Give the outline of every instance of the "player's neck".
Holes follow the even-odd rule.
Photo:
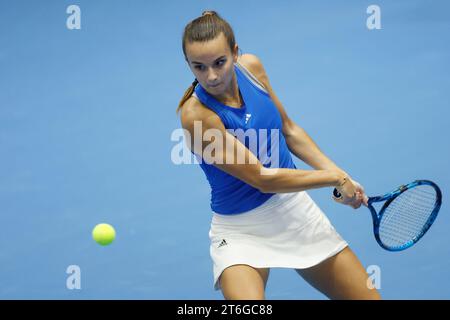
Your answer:
[[[242,104],[242,100],[237,83],[236,75],[234,74],[233,73],[233,78],[231,82],[231,84],[228,89],[226,89],[224,93],[219,95],[216,95],[215,98],[219,101],[225,105],[233,107],[240,108]]]

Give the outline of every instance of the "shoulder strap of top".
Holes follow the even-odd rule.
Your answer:
[[[267,93],[268,93],[267,91],[261,82],[247,69],[241,64],[238,62],[236,62],[236,65],[239,69],[253,84],[261,90]]]

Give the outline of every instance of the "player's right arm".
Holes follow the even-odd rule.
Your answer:
[[[204,106],[195,98],[191,96],[182,107],[181,118],[182,127],[190,133],[190,142],[187,138],[186,142],[191,151],[200,156],[205,162],[210,163],[227,173],[243,181],[264,193],[281,193],[294,192],[325,187],[337,187],[342,194],[354,193],[354,188],[351,182],[347,179],[342,172],[333,169],[321,170],[305,170],[282,168],[265,168],[255,155],[243,144],[235,137],[227,131],[218,115],[214,112]],[[216,148],[210,157],[208,152],[204,152],[206,147],[213,141],[203,141],[202,138],[207,130],[213,130],[214,136],[222,140],[222,144],[223,148]],[[194,143],[196,133],[195,126],[196,120],[198,129],[201,122],[201,137],[196,137],[201,143]],[[238,162],[238,155],[244,155],[244,161]],[[225,146],[235,146],[232,148]]]

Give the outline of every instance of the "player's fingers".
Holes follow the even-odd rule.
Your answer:
[[[363,200],[362,198],[362,194],[358,192],[357,191],[356,196],[354,200],[351,205],[354,209],[358,209],[360,207]]]
[[[361,206],[361,200],[356,200],[351,203],[352,208],[357,209]]]
[[[368,206],[368,198],[364,193],[363,198],[363,204],[366,206]]]
[[[345,195],[345,200],[346,198],[348,203],[350,200],[350,202],[355,200],[357,198],[357,194],[355,191],[353,194],[349,193],[346,197]]]

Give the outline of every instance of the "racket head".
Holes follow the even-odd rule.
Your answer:
[[[368,207],[371,211],[374,225],[374,233],[376,240],[381,247],[389,251],[402,251],[412,246],[420,240],[428,230],[436,219],[442,203],[442,194],[440,189],[434,182],[427,180],[416,180],[406,185],[403,185],[392,191],[382,196],[374,197],[370,197],[368,201]],[[386,201],[378,213],[376,211],[372,203]]]

